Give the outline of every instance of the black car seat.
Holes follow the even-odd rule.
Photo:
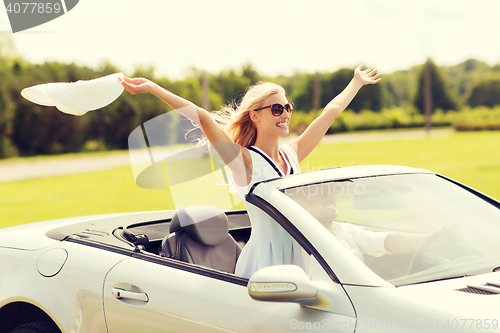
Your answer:
[[[241,250],[241,248],[229,233],[228,220],[226,215],[221,209],[211,206],[198,206],[179,209],[172,219],[170,225],[170,234],[163,239],[161,247],[166,257],[172,258],[185,262],[207,267],[230,273],[234,273],[236,262]]]

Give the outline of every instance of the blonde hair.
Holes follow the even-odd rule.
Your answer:
[[[270,96],[281,93],[285,94],[284,88],[276,84],[268,82],[259,82],[249,87],[239,105],[230,104],[217,111],[209,113],[228,135],[233,142],[244,147],[249,147],[255,144],[257,136],[257,130],[253,122],[250,117],[250,111],[263,106],[263,102]],[[216,184],[229,186],[229,192],[233,194],[237,192],[233,177],[221,179]],[[204,135],[202,138],[198,138],[198,143],[197,147],[209,154],[211,144]],[[226,171],[231,175],[231,170],[225,165]],[[193,125],[196,126],[193,121]]]
[[[211,113],[212,117],[219,123],[234,143],[246,147],[252,146],[255,142],[257,137],[257,130],[253,122],[250,117],[250,111],[265,106],[261,104],[270,96],[278,93],[285,94],[284,88],[276,84],[268,82],[259,82],[249,87],[240,104],[238,105],[231,104],[224,107],[219,111]]]

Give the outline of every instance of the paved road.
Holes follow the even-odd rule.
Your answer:
[[[127,165],[130,165],[130,160],[128,152],[124,152],[106,156],[80,157],[69,157],[51,158],[46,160],[36,161],[26,161],[20,162],[0,161],[0,182],[11,181],[36,178],[105,170]],[[322,142],[334,143],[367,141],[401,139],[408,139],[425,138],[427,135],[424,130],[413,130],[409,131],[397,131],[370,133],[350,133],[330,135],[325,136]],[[446,136],[453,134],[453,129],[433,129],[430,134],[431,137]],[[292,136],[285,137],[283,142],[295,138]]]

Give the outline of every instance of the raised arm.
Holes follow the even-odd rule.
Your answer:
[[[181,114],[194,122],[200,127],[207,138],[212,144],[226,164],[231,170],[235,176],[235,180],[238,185],[246,185],[251,177],[251,157],[247,150],[240,146],[234,143],[221,127],[210,115],[208,111],[181,97],[176,95],[155,83],[145,78],[131,78],[125,77],[121,82],[125,89],[133,95],[140,93],[150,93],[164,101],[168,105]]]
[[[308,127],[299,137],[288,143],[297,153],[299,162],[306,158],[321,140],[332,123],[349,104],[363,85],[374,84],[380,81],[379,74],[377,74],[377,70],[362,70],[362,64],[355,69],[354,77],[343,91],[327,104],[323,111]]]
[[[168,105],[189,119],[195,122],[203,131],[210,142],[231,142],[230,139],[222,129],[209,114],[209,112],[189,101],[181,97],[176,95],[155,83],[145,78],[132,78],[124,77],[122,84],[127,91],[133,95],[140,93],[150,93],[164,101]]]

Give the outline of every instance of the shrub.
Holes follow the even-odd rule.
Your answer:
[[[386,129],[410,128],[421,127],[425,126],[425,117],[418,112],[416,108],[412,107],[407,108],[399,107],[382,109],[379,113],[369,110],[363,110],[358,113],[351,110],[344,111],[331,125],[327,133],[329,134],[348,131]],[[296,112],[293,116],[290,123],[290,131],[300,135],[314,119],[316,115],[312,112]],[[451,126],[458,112],[453,111],[443,112],[440,108],[432,115],[432,126]]]
[[[453,125],[456,131],[460,131],[483,130],[500,130],[500,106],[496,106],[493,108],[481,107],[471,108],[466,108],[457,114]]]

